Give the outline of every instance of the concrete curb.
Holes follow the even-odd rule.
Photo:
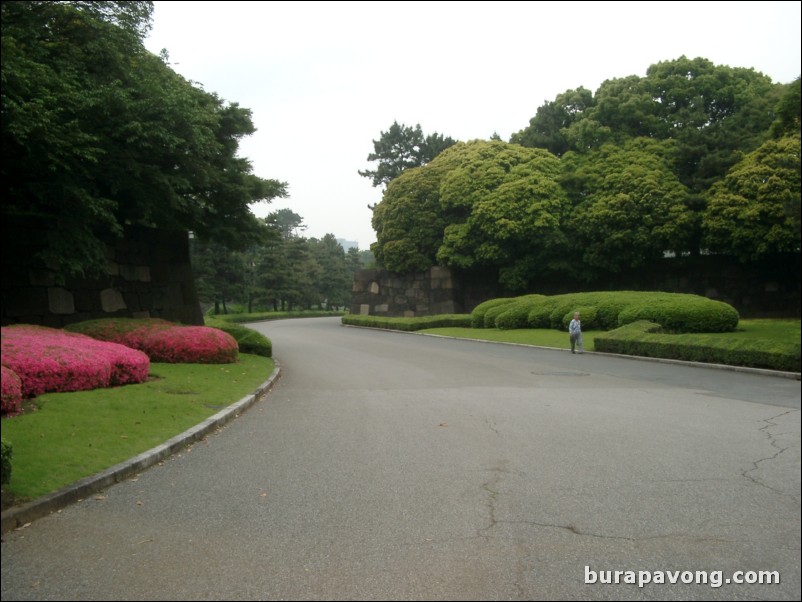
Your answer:
[[[263,383],[251,394],[230,405],[197,425],[170,439],[164,443],[132,458],[24,505],[10,508],[2,513],[2,534],[24,526],[37,519],[59,510],[123,480],[152,466],[184,448],[189,444],[202,439],[237,417],[266,395],[280,377],[281,371],[279,363],[274,360],[275,366],[268,380]]]
[[[781,371],[766,369],[708,363],[642,356],[636,356],[590,351],[584,351],[583,354],[616,357],[625,359],[674,364],[679,365],[747,373],[791,379],[802,380],[802,373]],[[468,341],[482,343],[506,345],[565,352],[570,352],[566,349],[518,343],[458,337],[429,333],[379,328],[364,326],[343,324],[342,327],[353,328],[363,328],[397,333]]]
[[[590,355],[611,356],[625,359],[656,362],[703,368],[755,374],[800,380],[802,377],[801,373],[781,371],[732,365],[697,362],[645,356],[636,356],[593,351],[584,351],[583,354]],[[491,341],[476,339],[465,339],[459,338],[459,340],[468,340],[476,342],[494,343],[558,351],[569,352],[567,349],[514,343]],[[418,333],[425,336],[448,338],[458,338],[428,333]]]

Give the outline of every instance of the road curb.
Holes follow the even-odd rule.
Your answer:
[[[666,363],[693,367],[715,369],[793,379],[802,381],[802,373],[730,365],[688,361],[654,357],[629,355],[592,351],[584,351],[583,354],[617,357],[625,359]],[[519,343],[459,337],[415,331],[409,331],[371,327],[367,326],[342,324],[348,328],[361,328],[406,334],[493,344],[557,351],[568,352],[568,349]]]
[[[269,378],[252,393],[235,402],[209,418],[160,445],[105,470],[80,480],[57,491],[23,505],[10,508],[2,513],[1,534],[20,528],[37,519],[64,508],[152,466],[184,448],[189,444],[202,439],[237,417],[266,395],[280,377],[281,371],[279,363],[274,360],[275,366]]]

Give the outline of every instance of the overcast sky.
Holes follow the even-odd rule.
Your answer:
[[[801,2],[214,2],[156,1],[152,32],[145,44],[152,51],[168,50],[172,69],[226,100],[251,109],[257,133],[241,142],[240,155],[251,159],[256,176],[288,182],[290,197],[252,207],[258,217],[285,207],[301,215],[308,227],[303,236],[320,238],[329,232],[367,249],[375,239],[368,205],[381,201],[381,191],[356,171],[376,167],[365,159],[373,150],[372,142],[394,122],[421,126],[425,134],[436,132],[464,141],[499,134],[503,140],[527,126],[539,106],[562,92],[582,86],[595,92],[604,80],[634,75],[644,76],[649,65],[685,56],[706,58],[718,65],[753,68],[784,84],[800,76]]]

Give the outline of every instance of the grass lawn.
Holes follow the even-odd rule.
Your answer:
[[[520,329],[502,330],[494,328],[464,328],[454,327],[452,328],[435,328],[420,330],[416,332],[461,338],[500,342],[514,343],[538,346],[570,349],[570,344],[568,332],[562,332],[555,329]],[[593,351],[593,337],[594,331],[583,331],[583,341],[585,350]]]
[[[509,330],[462,328],[433,328],[419,331],[419,332],[464,338],[532,345],[565,349],[571,348],[568,333],[552,329],[517,329]],[[759,344],[761,340],[786,343],[798,343],[800,339],[800,320],[753,319],[755,320],[741,320],[735,332],[727,333],[717,333],[666,335],[672,337],[682,337],[690,342],[697,341],[701,343],[709,339],[735,339],[753,342]],[[600,331],[583,331],[584,349],[590,351],[594,350],[594,335]]]
[[[271,375],[274,365],[273,361],[261,356],[241,354],[235,364],[179,364],[151,363],[149,381],[140,384],[78,392],[45,394],[28,403],[25,414],[2,420],[2,438],[13,443],[12,476],[10,486],[3,486],[20,501],[41,496],[128,459],[164,442],[251,393]]]

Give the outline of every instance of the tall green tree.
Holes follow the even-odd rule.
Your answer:
[[[360,175],[371,179],[374,187],[388,184],[405,170],[423,165],[429,162],[444,150],[457,142],[451,138],[435,133],[424,136],[420,124],[412,127],[394,121],[387,132],[381,132],[378,140],[373,140],[374,152],[368,155],[367,161],[379,163],[375,170],[359,170]]]
[[[782,252],[800,252],[800,198],[802,194],[802,156],[799,131],[795,135],[767,141],[732,168],[725,178],[712,187],[707,209],[703,215],[704,243],[708,249],[715,252],[733,255],[744,261],[756,260]]]
[[[186,230],[233,248],[246,246],[259,237],[259,225],[249,209],[249,204],[286,195],[286,184],[254,176],[249,161],[236,155],[240,139],[254,132],[250,111],[192,85],[142,46],[142,37],[150,26],[151,2],[54,2],[22,1],[1,4],[2,26],[2,169],[3,217],[32,214],[52,221],[52,229],[44,259],[65,273],[97,273],[105,269],[104,240],[121,233],[126,224]]]
[[[560,226],[570,209],[567,197],[558,183],[561,163],[551,153],[541,149],[528,149],[518,145],[501,142],[474,141],[460,148],[459,165],[446,175],[440,187],[441,204],[448,220],[437,255],[440,264],[465,270],[491,270],[498,273],[499,283],[512,292],[526,289],[536,277],[557,272],[565,267],[566,238]]]
[[[497,141],[474,141],[454,145],[425,166],[407,171],[390,183],[381,202],[374,211],[373,222],[378,241],[371,247],[379,264],[395,272],[422,271],[438,264],[469,271],[495,271],[502,284],[511,289],[523,289],[535,275],[561,269],[565,240],[559,225],[569,208],[566,196],[558,184],[559,160],[548,152]]]
[[[214,304],[214,314],[228,314],[228,302],[234,300],[242,300],[246,295],[246,286],[247,266],[243,253],[236,251],[232,251],[219,243],[205,242],[193,237],[190,246],[191,261],[199,300],[203,303]]]
[[[353,272],[349,269],[344,249],[337,241],[334,235],[329,233],[319,240],[315,239],[309,240],[311,249],[317,263],[320,267],[320,274],[315,287],[319,294],[321,303],[325,302],[326,307],[338,309],[349,304],[352,288]]]
[[[607,144],[623,144],[628,140],[641,137],[675,141],[673,167],[680,180],[693,194],[699,210],[703,209],[704,192],[725,175],[730,167],[739,161],[743,153],[752,151],[765,140],[774,117],[774,111],[782,86],[772,83],[771,79],[755,70],[716,65],[705,58],[682,58],[656,63],[648,68],[645,77],[634,75],[604,81],[593,95],[583,88],[568,91],[539,107],[529,126],[512,136],[511,141],[526,146],[547,149],[561,157],[567,151],[588,152]]]
[[[284,208],[270,213],[265,221],[276,229],[281,237],[286,240],[300,236],[307,228],[302,217],[288,208]]]
[[[772,124],[771,133],[774,138],[780,138],[786,136],[792,136],[800,132],[802,117],[802,87],[799,76],[795,81],[784,86],[784,90],[776,106],[776,121]]]
[[[689,252],[692,246],[697,217],[689,207],[691,195],[672,170],[673,142],[636,137],[622,145],[607,144],[595,151],[586,153],[569,153],[563,158],[564,186],[571,198],[573,209],[565,225],[573,250],[581,259],[574,268],[592,270],[584,275],[591,278],[595,272],[614,273],[625,269],[643,267],[671,252],[679,255]]]
[[[594,104],[592,92],[581,87],[575,90],[569,90],[557,96],[554,101],[547,101],[537,109],[536,115],[531,119],[528,127],[512,135],[510,142],[532,148],[543,148],[559,157],[572,148],[571,143],[567,137],[567,132],[571,125],[582,119],[586,111]]]
[[[373,210],[372,225],[376,233],[377,241],[371,245],[371,250],[378,264],[396,272],[424,271],[437,264],[436,256],[442,242],[443,232],[448,223],[440,201],[440,186],[444,177],[459,164],[461,148],[465,143],[458,143],[442,153],[430,163],[422,167],[409,169],[389,183],[381,201]]]

